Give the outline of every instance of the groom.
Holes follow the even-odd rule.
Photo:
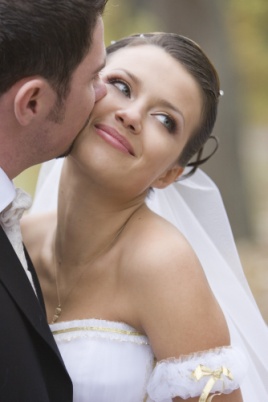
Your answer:
[[[26,168],[65,153],[70,147],[75,137],[85,125],[95,102],[106,94],[105,85],[99,80],[98,73],[105,63],[105,50],[103,40],[103,25],[101,16],[107,0],[0,0],[0,402],[72,402],[72,385],[46,321],[44,304],[40,288],[33,266],[19,239],[20,232],[15,233],[17,244],[13,243],[10,233],[14,230],[11,204],[15,197],[16,191],[11,180]],[[13,204],[20,204],[21,200],[15,200]],[[22,254],[16,249],[21,248]]]

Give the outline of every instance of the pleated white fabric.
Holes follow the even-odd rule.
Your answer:
[[[74,392],[73,402],[142,402],[146,400],[146,386],[154,365],[154,357],[147,338],[139,333],[127,324],[95,319],[89,319],[51,324],[50,326],[68,371],[72,379]]]

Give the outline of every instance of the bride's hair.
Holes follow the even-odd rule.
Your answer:
[[[184,167],[188,165],[192,167],[192,174],[198,166],[208,160],[218,147],[218,142],[216,138],[211,135],[217,115],[218,101],[221,94],[218,74],[214,67],[199,45],[190,39],[178,34],[170,33],[155,32],[153,33],[135,34],[113,42],[107,48],[107,54],[108,56],[120,49],[126,47],[142,45],[154,45],[162,48],[176,60],[181,63],[198,84],[201,91],[203,100],[202,117],[202,121],[193,133],[179,156],[179,164]],[[209,156],[202,159],[202,154],[204,145],[211,136],[215,141],[215,149]],[[197,154],[196,160],[190,162],[191,158]]]

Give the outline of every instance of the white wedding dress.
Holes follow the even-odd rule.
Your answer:
[[[141,402],[145,401],[147,383],[154,366],[154,357],[146,336],[141,335],[127,324],[93,319],[75,321],[51,324],[50,326],[74,386],[74,402]]]
[[[73,402],[172,402],[171,395],[178,395],[185,397],[200,395],[208,380],[205,376],[198,382],[191,377],[193,372],[200,363],[217,371],[223,365],[227,365],[235,380],[224,378],[224,387],[222,381],[218,381],[214,386],[213,391],[221,392],[223,388],[236,389],[242,383],[247,370],[247,361],[241,352],[232,348],[220,348],[201,353],[185,356],[179,359],[164,360],[155,366],[154,355],[147,337],[139,333],[132,327],[124,323],[95,319],[85,319],[51,324],[50,327],[73,383],[74,397]]]
[[[190,357],[187,362],[173,359],[158,363],[154,369],[154,357],[147,338],[137,333],[135,329],[125,324],[93,319],[88,319],[70,322],[56,323],[50,326],[74,385],[74,402],[171,402],[174,395],[180,395],[185,398],[195,395],[197,384],[193,382],[184,387],[189,379],[184,373],[192,373],[199,364],[205,364],[215,370],[224,365],[233,372],[241,388],[244,402],[268,402],[268,329],[259,311],[248,285],[241,266],[226,213],[218,190],[214,184],[202,171],[198,170],[193,176],[181,182],[174,184],[163,190],[157,190],[152,193],[148,201],[148,206],[174,224],[186,236],[201,262],[210,285],[225,315],[231,336],[231,342],[234,352],[233,356],[228,350],[214,351]],[[47,163],[42,169],[36,195],[31,213],[56,209],[58,180],[60,175],[61,161]],[[198,384],[200,394],[207,380],[203,378]],[[223,387],[218,380],[219,390]],[[229,380],[226,376],[227,389]]]

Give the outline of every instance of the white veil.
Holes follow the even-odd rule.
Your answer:
[[[214,183],[200,169],[193,176],[172,185],[163,190],[154,190],[147,201],[150,208],[174,224],[185,236],[192,246],[200,260],[212,289],[226,317],[231,336],[232,344],[238,346],[243,349],[249,360],[249,370],[241,388],[245,402],[263,402],[268,401],[268,330],[253,297],[242,269],[230,226],[220,194]],[[43,165],[40,172],[35,199],[30,213],[49,211],[56,208],[58,183],[60,175],[62,160],[48,162]],[[208,316],[208,326],[211,324]]]

